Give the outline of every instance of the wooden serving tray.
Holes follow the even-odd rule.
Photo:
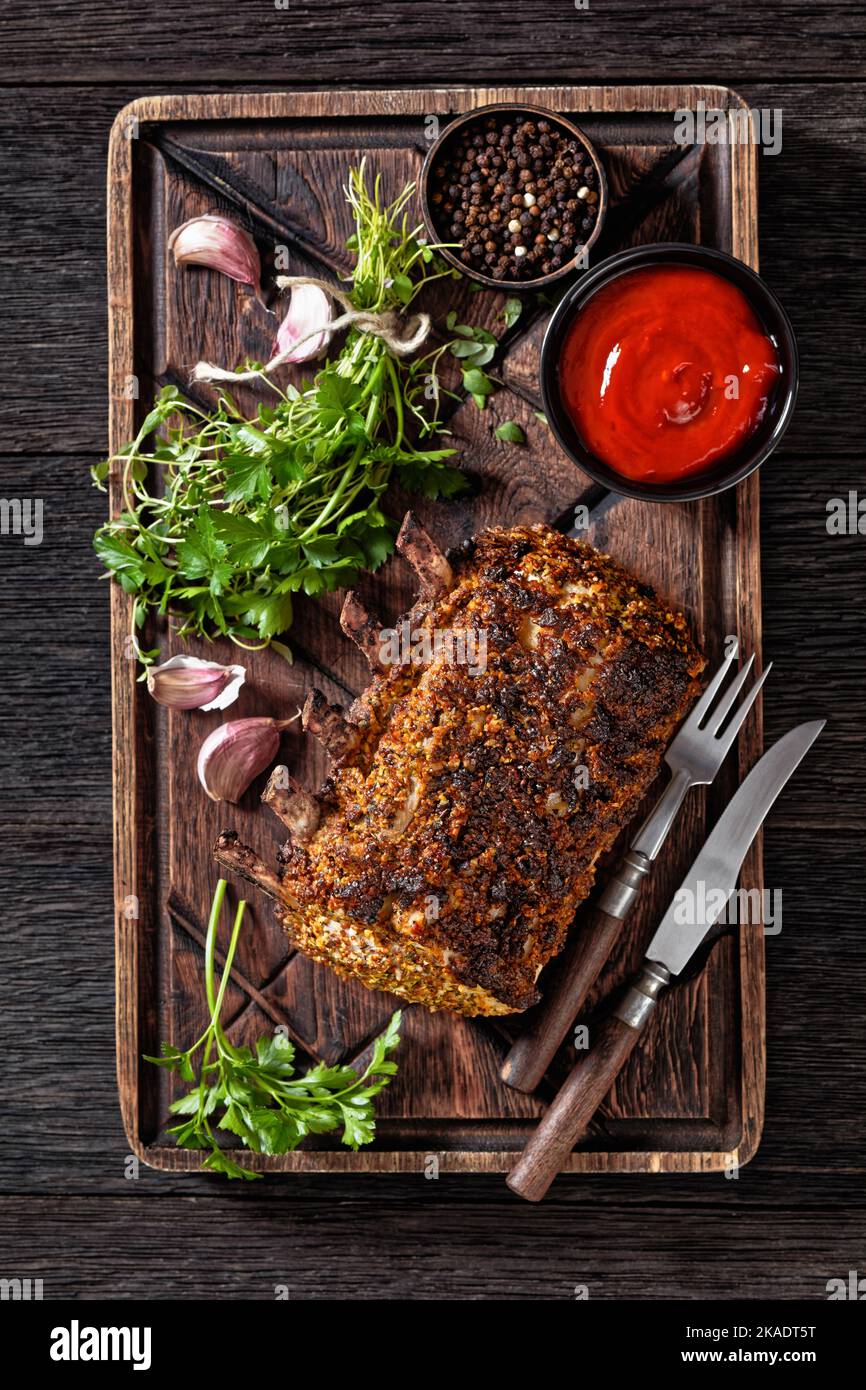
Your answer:
[[[688,241],[713,245],[757,266],[755,150],[751,145],[680,147],[673,138],[676,109],[739,107],[741,99],[722,87],[508,88],[141,98],[118,116],[112,133],[109,172],[111,450],[132,436],[156,389],[168,381],[184,387],[197,359],[232,365],[243,357],[268,358],[275,322],[234,283],[203,271],[176,272],[166,253],[167,236],[181,221],[217,209],[246,220],[262,243],[288,247],[290,273],[335,274],[352,266],[343,244],[352,227],[341,192],[347,166],[364,155],[383,172],[389,194],[418,173],[437,119],[492,101],[527,101],[573,116],[600,150],[613,204],[596,256],[646,241]],[[204,925],[217,873],[210,851],[218,832],[229,826],[270,861],[281,838],[279,824],[258,803],[262,778],[236,808],[208,802],[195,781],[195,754],[220,714],[170,713],[149,700],[129,652],[130,602],[112,583],[118,1078],[125,1128],[133,1149],[147,1164],[168,1169],[197,1168],[199,1156],[176,1149],[164,1133],[172,1078],[141,1060],[165,1039],[185,1047],[205,1026],[202,959]],[[762,930],[753,926],[719,941],[701,978],[670,993],[594,1124],[589,1140],[570,1158],[569,1171],[699,1171],[745,1163],[757,1148],[762,1124],[764,1077],[764,947]],[[283,1171],[417,1171],[436,1159],[441,1171],[507,1171],[544,1106],[502,1085],[497,1070],[516,1022],[459,1019],[408,1007],[397,1080],[379,1097],[377,1143],[354,1154],[326,1135],[283,1158],[245,1157],[253,1167]],[[760,649],[759,488],[756,474],[735,490],[699,503],[656,505],[621,499],[591,530],[589,537],[686,610],[712,663],[734,632],[748,652]],[[478,489],[467,501],[413,504],[438,542],[448,547],[488,524],[547,521],[586,495],[590,481],[562,454],[536,415],[538,354],[547,311],[530,307],[504,339],[497,372],[507,384],[483,415],[471,404],[457,408],[450,423]],[[283,1024],[299,1047],[300,1059],[356,1060],[396,1006],[291,952],[265,901],[256,901],[241,940],[228,998],[232,1037],[245,1041]],[[292,713],[312,683],[343,704],[368,682],[362,657],[339,630],[340,595],[298,602],[291,668],[271,651],[245,657],[249,679],[230,716]],[[622,950],[608,963],[596,1000],[635,967],[660,915],[704,838],[706,824],[762,749],[759,712],[740,739],[740,768],[727,767],[708,797],[692,792]],[[406,565],[396,557],[362,585],[362,594],[389,620],[408,608],[414,588]],[[432,307],[502,331],[502,293],[473,290],[464,280]],[[285,739],[282,757],[312,787],[325,771],[319,747],[294,730]],[[762,888],[761,847],[756,841],[743,869],[742,887]],[[505,418],[522,424],[527,446],[498,443],[492,429]],[[145,634],[145,645],[190,651],[164,632]],[[409,500],[395,488],[386,502],[397,519]],[[234,661],[238,652],[217,646],[203,653]],[[112,480],[111,506],[121,507],[117,479]]]

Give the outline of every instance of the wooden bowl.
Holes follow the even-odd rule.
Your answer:
[[[540,106],[504,103],[490,103],[459,115],[442,131],[430,148],[424,161],[419,182],[422,215],[429,237],[439,248],[438,253],[465,276],[489,287],[512,291],[538,291],[584,267],[577,266],[577,259],[589,250],[599,237],[608,207],[608,192],[604,169],[593,145],[579,128],[555,111]],[[493,115],[501,122],[531,118],[545,120],[581,144],[590,158],[596,173],[599,200],[596,222],[590,234],[572,259],[557,270],[537,277],[512,280],[495,278],[465,264],[454,251],[439,244],[450,239],[438,225],[430,202],[432,174],[434,165],[463,128]]]

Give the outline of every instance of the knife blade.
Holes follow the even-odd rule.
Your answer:
[[[820,720],[798,726],[775,743],[751,770],[727,806],[674,897],[648,947],[643,965],[620,1003],[602,1025],[590,1051],[578,1062],[554,1099],[506,1180],[510,1189],[529,1201],[539,1201],[575,1146],[630,1055],[663,990],[697,952],[733,893],[743,860],[768,811],[827,722]],[[694,902],[702,901],[703,910],[680,922],[684,893],[692,893]]]
[[[795,727],[775,743],[752,768],[729,803],[674,897],[646,951],[647,959],[663,964],[673,975],[679,974],[702,942],[706,933],[720,915],[734,889],[744,858],[758,830],[776,799],[824,727],[825,721],[818,720]],[[698,920],[683,924],[678,920],[686,893],[705,906]]]

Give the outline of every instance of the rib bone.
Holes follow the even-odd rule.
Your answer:
[[[421,524],[414,512],[408,511],[405,516],[396,541],[396,548],[416,572],[425,595],[429,597],[440,596],[453,586],[453,573],[451,565]]]
[[[314,688],[309,691],[303,710],[302,721],[304,729],[316,736],[334,759],[342,758],[356,749],[360,740],[359,731],[347,722],[340,707],[330,704],[321,690]]]
[[[249,882],[271,897],[279,900],[283,896],[279,877],[253,850],[239,841],[235,831],[225,831],[219,837],[214,848],[214,856],[221,865]]]
[[[373,673],[382,672],[388,667],[382,658],[382,624],[366,607],[354,591],[348,591],[340,616],[340,623],[343,631],[362,651]]]
[[[277,816],[289,830],[292,838],[305,845],[313,838],[320,822],[321,808],[316,798],[304,788],[300,787],[285,766],[278,766],[274,770],[262,795],[261,799]]]

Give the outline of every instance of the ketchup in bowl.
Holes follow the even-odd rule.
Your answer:
[[[668,483],[699,472],[736,451],[760,426],[782,372],[777,353],[744,293],[728,279],[702,268],[660,264],[627,271],[598,290],[578,312],[564,340],[558,367],[562,403],[588,451],[624,478],[650,483]]]

